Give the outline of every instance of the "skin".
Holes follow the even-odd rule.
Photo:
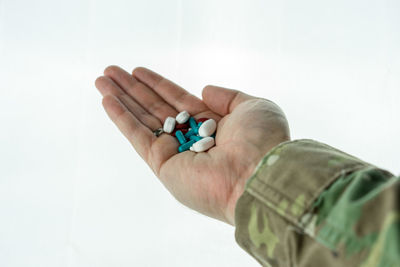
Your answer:
[[[176,199],[185,205],[201,213],[233,225],[236,202],[243,192],[246,181],[249,179],[258,163],[267,152],[280,143],[290,140],[289,128],[285,115],[277,105],[268,100],[251,96],[239,91],[208,85],[202,91],[202,100],[192,95],[181,87],[146,68],[138,67],[131,74],[117,66],[110,66],[105,69],[104,74],[96,79],[95,84],[103,97],[102,103],[109,117],[130,142],[138,153],[151,168],[155,174]],[[206,152],[198,153],[188,151],[181,153],[177,152],[179,144],[175,137],[165,133],[157,138],[152,131],[161,127],[168,116],[174,117],[182,110],[186,110],[195,118],[214,118],[217,122],[216,145]]]

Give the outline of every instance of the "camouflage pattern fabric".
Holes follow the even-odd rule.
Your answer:
[[[264,157],[247,183],[244,192],[237,202],[235,213],[236,232],[235,236],[238,244],[264,266],[315,266],[319,267],[342,266],[376,266],[381,267],[400,266],[400,178],[327,145],[311,140],[299,140],[283,143],[272,150]]]

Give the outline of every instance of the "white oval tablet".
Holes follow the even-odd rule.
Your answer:
[[[167,117],[164,123],[163,128],[164,132],[169,133],[170,133],[174,130],[175,126],[175,119],[172,117]]]
[[[215,132],[217,125],[214,119],[209,119],[208,120],[202,123],[198,130],[198,132],[199,136],[204,137],[210,136]]]
[[[190,117],[190,115],[187,111],[183,111],[179,113],[176,117],[176,121],[180,124],[186,123]]]
[[[210,137],[206,137],[198,141],[192,145],[193,149],[193,151],[198,152],[202,152],[207,150],[213,146],[214,146],[215,143],[214,138]]]

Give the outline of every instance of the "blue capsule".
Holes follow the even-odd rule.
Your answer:
[[[203,122],[199,122],[195,128],[195,134],[198,134],[198,131],[200,127]]]
[[[202,139],[202,137],[196,135],[192,135],[191,137],[190,135],[190,140],[195,140],[196,142]]]
[[[185,143],[180,146],[179,145],[178,152],[183,152],[189,150],[192,145],[196,142],[195,140],[191,140]]]
[[[195,119],[192,117],[191,118],[190,116],[189,121],[190,128],[194,129],[197,128],[197,124]]]
[[[175,135],[181,145],[185,143],[186,143],[186,139],[183,134],[182,131],[179,130],[175,132]]]
[[[187,138],[190,138],[190,136],[195,135],[195,128],[191,128],[184,136]]]

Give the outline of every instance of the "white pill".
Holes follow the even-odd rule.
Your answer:
[[[210,136],[215,132],[217,125],[214,119],[209,119],[208,120],[202,123],[198,130],[198,132],[199,136],[204,137]]]
[[[206,137],[198,141],[192,145],[193,149],[193,151],[198,152],[202,152],[207,150],[213,146],[214,146],[215,143],[214,138],[210,137]]]
[[[187,111],[183,111],[179,113],[176,117],[176,121],[180,124],[186,123],[190,117],[190,115]]]
[[[190,148],[190,151],[194,151],[194,149],[192,145]]]
[[[175,126],[175,122],[176,123],[174,118],[172,117],[167,117],[164,123],[163,128],[164,132],[169,133],[170,133],[174,130]]]

